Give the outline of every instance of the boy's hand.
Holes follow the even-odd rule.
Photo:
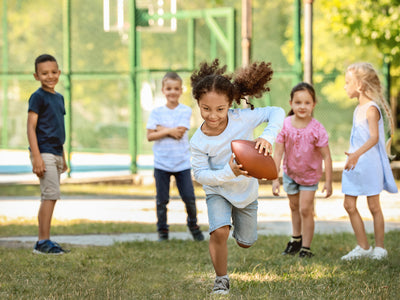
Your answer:
[[[44,162],[41,156],[40,155],[38,156],[33,158],[32,161],[32,172],[36,174],[39,177],[43,177],[45,172],[46,172],[46,167]]]
[[[187,129],[187,128],[182,126],[171,128],[166,127],[159,125],[158,124],[156,130],[159,131],[166,130],[168,135],[169,136],[173,138],[178,140],[182,138],[185,133]]]
[[[68,170],[68,166],[65,160],[63,162],[63,166],[62,173],[66,172]]]
[[[280,186],[279,179],[275,179],[274,181],[273,179],[272,186],[272,191],[274,196],[279,196],[280,188]]]
[[[171,131],[170,136],[173,137],[173,138],[178,140],[182,138],[185,133],[187,129],[185,127],[179,126],[180,127],[172,128],[171,127]]]
[[[266,156],[272,153],[272,146],[268,141],[264,139],[259,137],[260,138],[255,139],[256,145],[255,144],[255,149],[259,149],[259,153],[262,153],[264,150],[264,155]]]
[[[229,164],[232,170],[235,175],[236,176],[243,175],[249,177],[251,177],[247,175],[248,173],[248,172],[242,169],[241,170],[242,166],[241,164],[237,165],[234,159],[234,154],[232,154]]]

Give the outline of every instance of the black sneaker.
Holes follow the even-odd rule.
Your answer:
[[[65,250],[61,248],[61,246],[57,243],[50,240],[45,240],[43,243],[39,244],[39,242],[36,242],[35,247],[34,245],[33,253],[38,254],[43,254],[60,255],[69,252],[69,250]]]
[[[167,231],[160,231],[158,234],[159,238],[158,239],[159,242],[167,241],[169,237],[169,232]]]
[[[299,257],[302,258],[310,258],[314,256],[314,255],[310,250],[302,248],[299,253]]]
[[[197,241],[202,241],[204,240],[204,236],[202,232],[201,231],[199,226],[195,226],[195,227],[190,228],[190,231],[192,235],[194,240]]]
[[[286,248],[282,253],[282,255],[289,255],[287,254],[293,255],[299,252],[301,248],[302,244],[302,240],[298,241],[291,242],[289,241]]]

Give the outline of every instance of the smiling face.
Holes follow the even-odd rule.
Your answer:
[[[61,71],[59,70],[57,62],[53,61],[46,61],[37,64],[36,73],[34,73],[34,76],[36,80],[41,82],[42,89],[51,93],[55,93],[55,87],[59,80],[59,78]]]
[[[231,103],[226,95],[213,92],[209,92],[202,95],[198,102],[199,107],[201,115],[205,122],[202,127],[202,131],[207,135],[212,136],[218,135],[224,131],[228,123],[228,111],[230,107]]]
[[[166,79],[163,83],[162,92],[166,98],[167,102],[166,106],[172,109],[179,105],[179,99],[182,94],[182,82],[178,80],[170,79]]]
[[[351,71],[347,71],[345,75],[345,84],[344,88],[347,94],[350,99],[355,98],[359,98],[360,94],[360,83]]]
[[[292,109],[295,116],[300,119],[304,119],[311,118],[313,110],[316,104],[313,99],[313,98],[310,93],[306,90],[299,90],[294,93],[293,98],[290,102],[290,105]]]

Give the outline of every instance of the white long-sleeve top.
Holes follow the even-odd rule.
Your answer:
[[[272,146],[278,133],[282,126],[285,116],[284,109],[277,107],[261,107],[263,108],[247,109],[230,109],[228,112],[228,123],[226,128],[219,136],[208,136],[203,133],[200,126],[191,138],[190,143],[192,155],[192,167],[196,181],[203,185],[206,195],[213,194],[218,194],[224,197],[233,205],[239,208],[243,208],[254,201],[258,198],[258,181],[256,178],[243,176],[241,175],[236,177],[229,164],[232,153],[231,148],[231,141],[236,139],[249,140],[253,140],[253,130],[262,123],[268,122],[267,126],[264,130],[260,137],[266,139]]]

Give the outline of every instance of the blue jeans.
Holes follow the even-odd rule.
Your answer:
[[[170,177],[174,175],[179,193],[186,207],[187,215],[187,227],[192,228],[197,226],[197,214],[194,191],[190,169],[185,170],[178,172],[170,172],[158,169],[154,169],[154,174],[157,193],[156,199],[157,213],[157,229],[159,232],[168,231],[167,216],[167,204],[169,203]]]

